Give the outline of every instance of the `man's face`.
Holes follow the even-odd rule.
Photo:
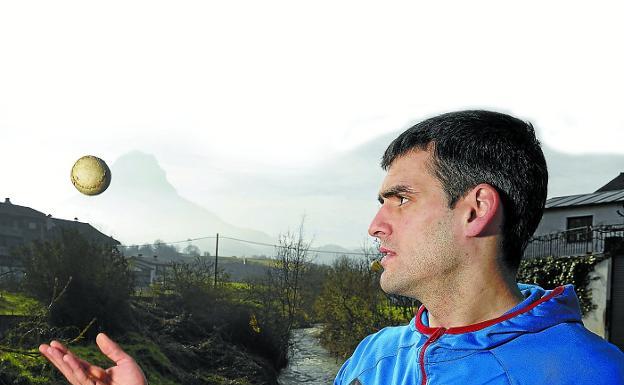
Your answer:
[[[379,238],[382,253],[386,253],[381,262],[384,268],[380,281],[381,286],[384,292],[416,297],[420,286],[436,280],[444,280],[459,266],[459,257],[454,236],[457,230],[454,223],[459,223],[454,216],[454,211],[448,208],[447,198],[439,181],[432,175],[427,167],[430,155],[430,151],[415,151],[395,159],[389,169],[381,187],[379,195],[381,205],[369,228],[369,235]]]

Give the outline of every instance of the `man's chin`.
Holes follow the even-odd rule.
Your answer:
[[[394,283],[387,275],[387,271],[384,271],[381,276],[380,279],[380,285],[381,289],[387,294],[402,295],[404,294],[401,293],[402,291],[395,281]]]

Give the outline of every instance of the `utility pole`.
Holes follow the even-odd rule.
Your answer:
[[[217,276],[218,258],[218,253],[219,237],[219,233],[217,233],[216,236],[216,241],[215,260],[215,269],[214,284],[215,289],[217,285]]]

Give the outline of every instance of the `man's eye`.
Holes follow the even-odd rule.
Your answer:
[[[398,197],[399,199],[399,206],[401,206],[408,201],[410,201],[405,197]]]

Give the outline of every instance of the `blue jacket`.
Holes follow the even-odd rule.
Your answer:
[[[561,286],[553,290],[546,290],[534,285],[518,284],[526,299],[501,317],[464,327],[444,328],[428,328],[428,312],[422,305],[416,316],[408,325],[397,327],[388,327],[365,338],[337,374],[334,385],[478,385],[482,384],[495,385],[624,385],[624,355],[619,349],[588,330],[582,324],[578,300],[572,285]]]

